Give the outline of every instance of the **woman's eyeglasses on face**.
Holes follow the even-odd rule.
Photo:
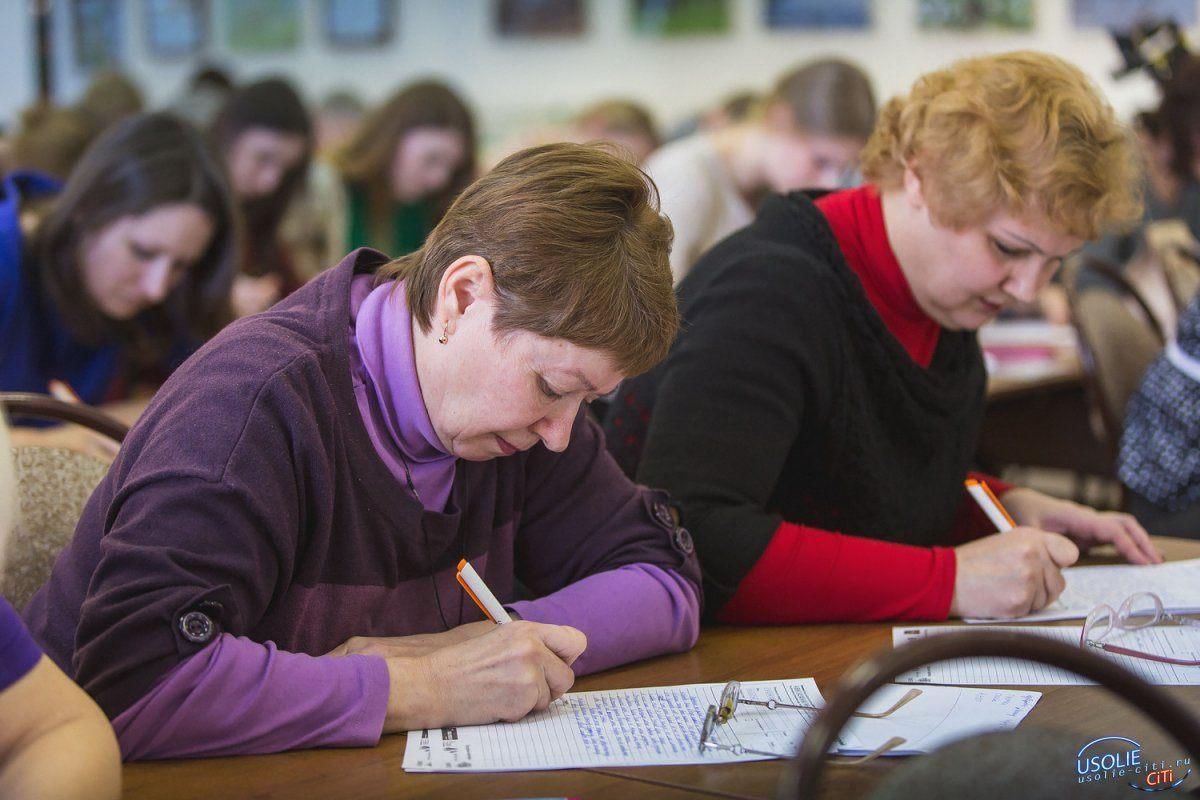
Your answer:
[[[1127,598],[1115,612],[1110,605],[1102,604],[1093,609],[1085,620],[1080,639],[1080,647],[1099,649],[1116,654],[1183,666],[1200,666],[1200,660],[1175,658],[1127,648],[1101,641],[1115,631],[1139,630],[1162,624],[1188,625],[1200,627],[1200,621],[1166,612],[1160,597],[1153,592],[1138,592]]]

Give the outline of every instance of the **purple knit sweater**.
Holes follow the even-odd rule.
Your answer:
[[[388,466],[383,438],[372,437],[356,396],[361,356],[351,329],[351,278],[377,269],[381,255],[361,250],[267,313],[238,322],[214,339],[168,381],[127,440],[117,461],[86,507],[73,541],[57,562],[50,582],[31,600],[25,618],[49,655],[95,697],[114,721],[126,759],[267,752],[299,747],[372,745],[380,736],[389,686],[382,658],[321,656],[351,636],[393,636],[433,631],[482,618],[453,582],[454,564],[465,553],[502,601],[512,600],[514,575],[542,599],[513,605],[526,618],[579,626],[590,638],[585,671],[692,646],[698,631],[698,572],[688,535],[671,524],[664,495],[631,485],[610,461],[595,425],[580,414],[568,449],[557,454],[542,448],[487,462],[455,462],[446,500],[439,509],[423,508]],[[408,403],[395,417],[426,413]]]

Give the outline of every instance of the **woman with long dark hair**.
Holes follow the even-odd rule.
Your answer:
[[[60,191],[56,182],[32,173],[11,173],[0,182],[0,390],[46,392],[51,380],[64,381],[88,404],[121,398],[128,390],[128,376],[151,366],[168,368],[217,331],[228,317],[228,299],[234,268],[235,217],[223,173],[199,134],[173,115],[158,113],[133,116],[115,125],[91,146]]]
[[[418,249],[456,196],[474,178],[476,141],[474,120],[464,101],[447,86],[435,81],[421,81],[401,89],[366,118],[347,146],[335,158],[335,166],[342,177],[346,194],[343,215],[335,223],[340,230],[332,233],[329,240],[336,251],[369,245],[397,257]]]
[[[235,90],[219,113],[210,132],[214,148],[225,165],[232,190],[243,217],[246,233],[240,255],[239,276],[233,295],[234,311],[239,316],[260,311],[302,285],[291,254],[280,239],[280,225],[295,195],[305,184],[314,143],[312,122],[299,95],[286,80],[271,77]]]

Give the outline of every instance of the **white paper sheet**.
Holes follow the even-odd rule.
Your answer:
[[[718,701],[723,684],[700,684],[683,686],[567,694],[548,709],[521,722],[409,732],[403,769],[420,772],[541,770],[562,768],[724,763],[761,760],[767,757],[719,750],[698,751],[698,736],[707,708]],[[1041,695],[1037,692],[930,686],[887,720],[854,719],[844,732],[836,751],[849,755],[873,751],[894,735],[908,740],[894,755],[923,752],[975,732],[1015,727]],[[781,753],[793,753],[816,712],[787,709],[770,710],[742,705],[729,723],[718,727],[716,742]],[[742,697],[777,700],[804,705],[824,705],[813,679],[742,683]],[[883,687],[863,710],[883,710],[899,699],[910,687],[891,686]]]
[[[974,657],[947,660],[924,666],[899,676],[897,683],[969,685],[1090,685],[1094,683],[1066,670],[1015,658]],[[1161,625],[1140,630],[1115,632],[1104,638],[1106,642],[1149,653],[1185,659],[1200,659],[1200,627]],[[894,627],[893,645],[953,632],[987,630],[1028,633],[1054,639],[1075,646],[1079,644],[1082,626],[952,626]],[[1093,649],[1093,653],[1116,661],[1149,682],[1162,685],[1200,685],[1200,667],[1180,666]]]
[[[1091,610],[1101,603],[1107,603],[1115,609],[1128,597],[1137,592],[1150,591],[1158,594],[1166,610],[1178,613],[1200,613],[1200,558],[1153,565],[1127,565],[1072,567],[1062,571],[1067,586],[1059,598],[1039,612],[1014,620],[968,619],[963,621],[974,624],[1003,621],[1036,622],[1085,618]]]
[[[905,743],[887,755],[909,755],[933,751],[959,739],[985,732],[1014,729],[1041,698],[1041,692],[944,686],[923,686],[921,695],[887,718],[879,720],[857,718],[851,721],[838,739],[837,753],[841,755],[863,755],[871,752],[892,737],[904,737]],[[882,688],[872,698],[870,708],[886,708],[901,698],[911,687],[891,684]]]

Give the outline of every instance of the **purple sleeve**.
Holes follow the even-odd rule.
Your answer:
[[[210,645],[177,665],[145,695],[112,721],[124,760],[132,760],[267,753],[300,748],[373,746],[381,736],[388,696],[389,680],[385,660],[372,656],[317,657],[278,650],[273,643],[261,644],[225,633]]]
[[[510,608],[526,620],[572,626],[582,631],[588,638],[588,648],[573,667],[579,676],[663,653],[685,651],[695,645],[699,632],[700,603],[694,585],[673,571],[646,564],[633,564],[590,576],[537,600],[512,603]]]
[[[26,675],[37,663],[41,657],[42,653],[14,609],[4,598],[0,596],[0,691],[3,691]]]

